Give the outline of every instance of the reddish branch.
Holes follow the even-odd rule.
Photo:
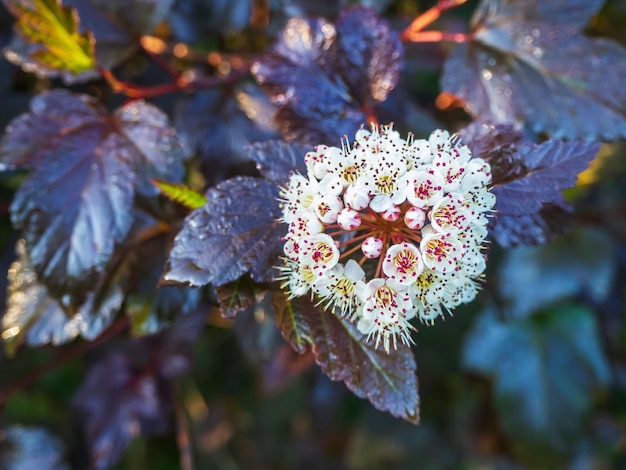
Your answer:
[[[432,42],[447,41],[462,42],[467,40],[469,36],[464,34],[450,33],[435,31],[424,32],[423,29],[437,20],[441,15],[445,11],[465,3],[468,0],[440,0],[437,4],[417,17],[400,35],[401,40],[405,42]]]

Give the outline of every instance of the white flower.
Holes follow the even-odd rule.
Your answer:
[[[469,149],[445,131],[434,131],[427,140],[404,139],[390,126],[373,126],[371,130],[360,129],[351,146],[346,139],[340,147],[319,146],[305,157],[308,175],[293,174],[281,193],[282,220],[289,225],[284,246],[285,260],[279,277],[290,298],[303,295],[315,296],[323,307],[356,322],[358,330],[387,351],[399,341],[410,345],[412,328],[410,321],[417,316],[421,322],[431,323],[444,312],[475,299],[486,265],[484,252],[488,220],[495,203],[495,196],[490,192],[491,172],[489,164],[481,159],[472,159]]]
[[[415,315],[415,308],[407,291],[399,290],[399,286],[390,279],[375,278],[366,284],[361,281],[357,283],[357,295],[363,303],[362,312],[362,317],[358,325],[359,330],[370,337],[376,337],[376,348],[382,339],[384,350],[389,351],[390,341],[396,348],[396,335],[400,335],[402,342],[411,342],[409,333],[412,328],[408,320],[412,319]]]
[[[443,183],[440,175],[434,172],[430,172],[425,169],[416,169],[407,173],[405,179],[406,183],[406,198],[412,206],[424,209],[437,203],[444,196]]]
[[[457,267],[457,262],[463,254],[462,246],[456,236],[450,233],[438,232],[433,229],[431,224],[422,230],[423,237],[420,246],[425,266],[434,270],[444,273],[454,271]]]
[[[340,254],[338,249],[332,237],[326,234],[319,234],[305,237],[301,239],[302,249],[302,253],[299,258],[300,264],[311,270],[314,276],[319,277],[323,276],[326,272],[334,267],[338,263]]]
[[[342,317],[348,315],[353,318],[357,314],[358,298],[356,292],[356,284],[363,281],[365,277],[365,273],[356,261],[349,259],[345,266],[338,264],[328,272],[315,283],[314,289],[320,298],[322,303],[332,310],[336,309]]]
[[[416,280],[418,275],[422,272],[423,268],[422,256],[418,248],[411,243],[403,242],[404,243],[391,246],[387,251],[383,262],[382,269],[385,275],[402,285],[408,286]]]

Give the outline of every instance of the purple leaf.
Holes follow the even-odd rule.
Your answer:
[[[473,40],[458,46],[446,61],[441,88],[464,99],[468,110],[475,116],[498,123],[522,123],[534,132],[544,132],[556,138],[579,138],[587,140],[602,138],[612,140],[626,135],[626,93],[621,85],[626,79],[626,51],[616,43],[602,38],[587,38],[578,32],[602,3],[598,1],[500,2],[486,0],[479,7],[473,21]]]
[[[131,208],[136,191],[147,195],[156,195],[156,188],[148,182],[150,178],[167,178],[171,181],[180,181],[183,173],[182,162],[187,156],[163,113],[156,108],[143,102],[133,102],[121,108],[112,116],[93,98],[59,90],[39,95],[32,100],[30,112],[14,119],[0,143],[0,165],[2,169],[25,168],[32,171],[17,192],[11,207],[12,221],[22,231],[31,263],[40,280],[47,286],[51,294],[59,297],[68,293],[82,295],[96,283],[111,257],[115,248],[127,235],[132,223]],[[32,138],[33,129],[38,129],[38,139]]]
[[[364,109],[384,100],[398,82],[401,56],[401,46],[396,34],[391,31],[387,23],[370,10],[357,7],[344,10],[335,26],[323,19],[291,19],[270,51],[254,64],[252,71],[262,88],[279,109],[274,119],[285,139],[316,143],[333,143],[345,135],[352,135],[366,119]]]
[[[551,23],[580,29],[587,25],[593,15],[598,12],[606,0],[485,0],[479,5],[473,19],[473,24],[485,23],[490,21],[495,22],[507,19],[516,14],[522,14],[526,19],[535,20],[543,20],[548,17]]]
[[[333,72],[338,74],[347,85],[351,95],[360,103],[370,105],[384,101],[398,82],[402,63],[402,47],[398,37],[391,29],[388,23],[380,19],[374,10],[362,7],[353,7],[342,11],[337,19],[336,26],[338,32],[337,41],[333,44],[332,55],[332,61]]]
[[[498,216],[490,228],[491,234],[501,247],[513,247],[521,245],[545,244],[555,236],[568,233],[572,226],[572,209],[567,205],[546,204],[537,212],[517,216],[513,215]]]
[[[241,312],[248,309],[257,303],[259,299],[265,297],[265,290],[250,280],[248,276],[243,276],[234,281],[217,287],[216,292],[222,317],[225,318],[235,318]]]
[[[142,435],[151,435],[163,433],[169,428],[169,416],[171,408],[167,386],[154,375],[145,370],[138,369],[130,356],[119,353],[113,353],[100,362],[91,367],[84,382],[73,399],[74,406],[85,421],[85,432],[89,447],[92,466],[98,469],[108,468],[117,461],[131,440]]]
[[[526,142],[519,145],[517,149],[517,159],[522,164],[515,176],[503,181],[494,181],[494,187],[493,192],[496,196],[496,208],[500,214],[517,216],[530,214],[538,211],[543,205],[548,203],[560,205],[565,204],[561,191],[571,187],[576,183],[578,173],[584,170],[595,157],[600,149],[600,143],[568,142],[550,140],[538,145]]]
[[[60,302],[49,295],[45,286],[39,283],[26,256],[23,243],[19,241],[17,248],[19,259],[12,264],[8,274],[9,285],[7,291],[7,308],[2,318],[2,328],[3,346],[8,355],[14,355],[20,345],[24,343],[32,347],[41,346],[46,344],[59,345],[69,342],[79,335],[88,340],[93,340],[109,326],[121,307],[124,299],[122,288],[116,283],[106,279],[98,285],[92,287],[93,292],[87,292],[85,302],[69,314]]]
[[[237,90],[232,98],[232,93],[219,89],[201,91],[179,99],[175,107],[174,122],[180,135],[190,149],[198,153],[201,159],[203,172],[209,181],[215,183],[236,175],[239,166],[249,161],[246,146],[252,143],[279,137],[272,125],[272,121],[275,110],[266,97],[255,86]],[[247,116],[255,116],[253,120]]]
[[[280,212],[277,199],[279,190],[273,184],[261,179],[248,177],[237,177],[224,182],[207,192],[207,205],[194,211],[186,218],[184,228],[176,238],[169,259],[169,267],[163,278],[164,282],[182,283],[198,286],[210,283],[219,286],[232,282],[248,271],[255,282],[271,282],[274,277],[274,267],[281,252],[281,238],[285,233],[284,224],[279,222]]]
[[[296,298],[289,301],[282,291],[274,291],[272,294],[272,301],[277,325],[283,336],[298,353],[303,354],[307,351],[309,343],[312,343],[312,335],[310,325],[307,316],[307,310],[316,308],[310,302],[302,298]]]
[[[496,197],[495,208],[497,215],[492,224],[492,234],[501,246],[508,247],[524,244],[546,243],[552,235],[566,231],[569,225],[571,209],[562,196],[562,191],[571,187],[576,183],[578,173],[584,170],[595,157],[600,147],[598,143],[550,140],[538,145],[523,139],[522,135],[514,130],[511,126],[475,123],[459,131],[459,135],[472,151],[473,155],[484,159],[490,163],[493,176],[493,193]]]
[[[190,346],[199,336],[204,321],[203,314],[183,317],[171,328],[156,335],[135,340],[129,343],[125,350],[113,352],[91,367],[83,383],[73,399],[73,406],[82,418],[93,467],[99,469],[108,468],[117,461],[132,439],[139,437],[163,433],[169,428],[171,408],[170,379],[188,371],[190,364]]]
[[[297,171],[306,175],[306,167],[304,164],[304,158],[307,152],[312,151],[311,147],[295,143],[287,143],[280,141],[269,141],[252,145],[247,148],[248,156],[255,162],[260,173],[269,181],[279,184],[286,184],[292,172]]]
[[[419,400],[415,358],[409,347],[402,345],[388,354],[366,342],[364,337],[353,324],[319,308],[303,297],[293,302],[284,301],[279,294],[274,299],[277,322],[283,334],[292,344],[297,351],[303,353],[306,349],[305,342],[310,344],[317,363],[331,380],[344,382],[354,394],[371,402],[374,407],[415,424],[419,423]]]

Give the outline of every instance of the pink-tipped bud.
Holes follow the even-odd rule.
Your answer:
[[[375,237],[371,236],[366,238],[363,243],[361,248],[363,253],[366,257],[371,259],[379,257],[381,255],[383,248],[383,243],[382,239]]]
[[[406,212],[404,217],[404,221],[408,228],[413,229],[421,229],[424,225],[426,218],[426,212],[418,207],[412,207]]]
[[[337,220],[337,224],[343,229],[348,231],[353,230],[357,228],[361,225],[361,218],[360,214],[356,211],[349,208],[344,208],[339,212]]]
[[[389,209],[388,209],[381,214],[384,219],[391,222],[394,222],[399,219],[401,212],[400,208],[396,206],[393,206]]]

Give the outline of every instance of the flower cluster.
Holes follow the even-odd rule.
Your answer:
[[[477,280],[485,269],[484,245],[489,214],[496,199],[488,187],[491,181],[490,167],[484,160],[472,157],[470,150],[445,131],[437,130],[426,140],[403,139],[390,125],[359,130],[352,145],[343,142],[342,148],[319,146],[305,157],[308,175],[293,173],[288,183],[281,191],[283,221],[289,225],[284,247],[285,258],[280,279],[291,298],[313,293],[326,308],[357,322],[358,329],[389,351],[390,345],[396,346],[398,337],[405,343],[411,343],[411,319],[417,316],[421,321],[431,323],[445,311],[474,299],[478,289]]]

